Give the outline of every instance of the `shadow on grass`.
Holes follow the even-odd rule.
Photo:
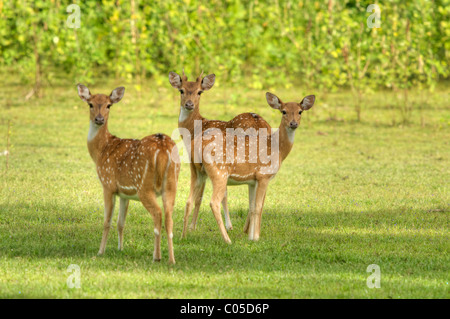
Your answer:
[[[423,216],[416,217],[413,212],[406,216],[404,211],[370,211],[365,214],[348,211],[329,212],[313,211],[305,213],[280,207],[276,211],[268,208],[264,215],[260,242],[250,242],[242,231],[247,212],[243,209],[232,215],[234,230],[228,232],[233,242],[230,246],[223,242],[213,217],[209,215],[196,231],[190,232],[185,239],[180,239],[181,225],[181,213],[175,221],[175,231],[174,244],[177,263],[173,268],[190,273],[201,272],[212,273],[232,271],[255,271],[259,272],[288,271],[300,274],[304,268],[325,271],[330,268],[337,269],[359,269],[373,263],[387,265],[397,271],[427,271],[439,272],[446,268],[446,245],[448,234],[436,233],[435,224],[446,225],[446,215],[438,212],[426,214],[424,227],[418,230],[414,226]],[[96,257],[102,233],[102,218],[89,212],[94,210],[88,205],[74,207],[69,203],[63,206],[54,205],[40,206],[38,213],[32,206],[16,204],[0,205],[0,254],[8,258],[22,258],[34,260],[50,260],[67,259],[76,262],[88,262],[92,267],[104,270],[149,270],[166,269],[168,259],[166,235],[164,229],[161,243],[162,261],[154,264],[152,260],[154,238],[153,233],[153,223],[149,217],[128,217],[124,237],[124,252],[117,251],[117,233],[114,223],[111,229],[105,256]],[[399,231],[393,224],[393,218],[404,224]],[[211,213],[202,211],[199,216]]]

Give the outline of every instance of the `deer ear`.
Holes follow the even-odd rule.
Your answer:
[[[115,89],[114,89],[110,95],[110,97],[109,97],[112,103],[117,103],[123,98],[125,89],[124,87],[119,87]]]
[[[315,95],[309,95],[305,97],[300,104],[300,105],[303,110],[307,110],[311,108],[314,104],[315,100]]]
[[[79,97],[84,101],[86,102],[91,98],[91,94],[88,88],[85,86],[81,84],[77,84],[77,88]]]
[[[170,72],[169,75],[169,81],[172,86],[173,87],[177,89],[181,89],[182,83],[181,77],[176,73],[174,72]]]
[[[202,79],[201,84],[202,90],[206,91],[212,88],[215,82],[215,74],[211,74],[206,76]]]
[[[275,95],[269,92],[267,92],[266,95],[266,99],[268,103],[272,108],[277,109],[279,110],[282,104],[282,101]]]

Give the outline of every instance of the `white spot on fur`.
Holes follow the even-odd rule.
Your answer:
[[[147,159],[146,164],[143,175],[141,181],[141,187],[143,183],[146,175],[147,174],[148,166],[148,161]]]
[[[119,188],[121,188],[127,190],[136,190],[136,187],[132,186],[123,186],[118,183],[117,183]]]

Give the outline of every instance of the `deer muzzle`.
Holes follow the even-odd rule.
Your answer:
[[[102,116],[98,116],[94,118],[96,119],[94,120],[96,125],[103,125],[105,121],[104,117]]]
[[[194,103],[190,100],[188,100],[185,104],[185,108],[188,110],[193,110],[194,108]]]
[[[291,121],[290,124],[290,128],[292,129],[296,129],[298,127],[298,123],[294,121]]]

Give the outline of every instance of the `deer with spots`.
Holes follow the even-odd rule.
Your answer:
[[[108,235],[111,225],[116,196],[120,198],[119,214],[117,223],[118,233],[118,249],[123,250],[123,232],[128,208],[129,200],[136,200],[141,202],[153,218],[155,239],[153,261],[161,261],[161,245],[162,211],[157,202],[157,197],[161,195],[164,208],[165,226],[168,238],[169,256],[169,263],[175,263],[173,248],[173,223],[172,216],[180,168],[177,146],[169,136],[162,134],[156,134],[145,137],[141,140],[133,139],[122,139],[112,135],[108,130],[108,122],[110,107],[121,100],[124,94],[125,88],[121,87],[114,89],[110,95],[98,94],[92,95],[85,85],[77,84],[78,92],[80,98],[90,106],[90,124],[87,142],[89,153],[95,164],[98,176],[103,188],[104,202],[104,215],[103,234],[98,255],[104,254]]]
[[[216,120],[209,120],[201,116],[199,109],[200,97],[203,92],[212,88],[215,82],[215,75],[211,74],[202,78],[203,73],[194,81],[188,81],[186,76],[183,70],[183,75],[181,76],[174,72],[169,72],[169,80],[172,86],[179,90],[181,99],[179,119],[178,120],[178,127],[188,131],[192,140],[194,139],[194,130],[196,121],[200,121],[202,130],[204,131],[210,128],[215,128],[224,129],[227,122]],[[192,159],[190,164],[191,178],[191,182],[190,193],[185,208],[184,225],[182,233],[182,237],[186,236],[188,223],[188,219],[194,204],[195,206],[191,223],[189,229],[195,230],[199,211],[202,200],[206,182],[207,176],[202,170],[198,170],[194,164]],[[222,202],[227,230],[232,229],[232,225],[227,204],[227,194],[225,190]],[[224,227],[220,214],[217,216],[215,215],[225,241],[230,242],[229,238]],[[190,150],[190,144],[185,146]]]
[[[174,72],[169,72],[169,80],[172,86],[180,91],[181,97],[181,102],[178,126],[188,131],[191,137],[186,146],[189,152],[191,173],[191,187],[185,210],[183,236],[185,236],[193,202],[195,207],[190,228],[195,229],[199,209],[202,199],[206,179],[210,178],[213,188],[213,192],[210,205],[222,236],[226,243],[232,243],[226,230],[231,228],[231,222],[227,206],[227,185],[248,185],[249,193],[249,211],[244,228],[244,232],[248,233],[250,240],[259,240],[262,209],[269,181],[277,174],[282,161],[288,156],[293,144],[295,130],[299,124],[302,112],[312,107],[316,98],[311,95],[304,98],[301,103],[284,103],[273,94],[267,93],[266,98],[271,107],[279,110],[282,114],[282,120],[278,131],[271,133],[271,127],[262,117],[254,113],[244,113],[237,116],[230,121],[208,120],[201,116],[199,110],[199,103],[201,93],[212,88],[216,76],[212,74],[202,78],[202,74],[193,82],[188,81],[184,71],[182,77]],[[220,202],[224,208],[226,228],[223,224],[220,212]],[[244,140],[234,133],[239,132],[244,132]],[[271,154],[271,160],[267,161],[267,151]],[[204,157],[205,153],[214,159]],[[251,143],[254,147],[250,151]]]

